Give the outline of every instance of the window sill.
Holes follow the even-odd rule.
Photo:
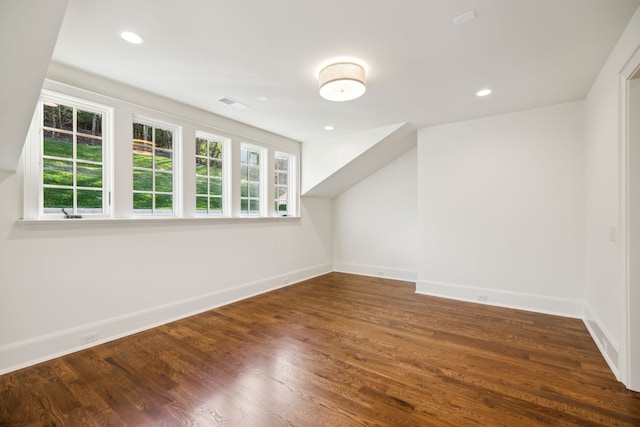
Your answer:
[[[16,223],[30,230],[86,229],[113,228],[125,228],[179,226],[225,224],[254,223],[273,223],[281,221],[296,221],[300,220],[300,216],[279,216],[275,217],[204,217],[182,218],[175,217],[153,218],[98,218],[66,219],[62,218],[58,219],[34,220],[17,220]]]

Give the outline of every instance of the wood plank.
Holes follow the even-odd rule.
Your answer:
[[[640,426],[640,394],[626,390],[613,376],[580,320],[416,295],[414,283],[336,273],[326,275],[15,372],[0,376],[0,426],[121,425],[320,426],[457,426],[461,425],[524,426],[572,425]]]

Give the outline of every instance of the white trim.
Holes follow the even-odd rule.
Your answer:
[[[581,318],[583,314],[583,301],[551,297],[540,295],[463,285],[432,281],[419,280],[416,284],[416,293],[421,294],[447,298],[457,300],[528,311],[574,318]],[[486,297],[486,300],[480,300],[481,297]]]
[[[583,321],[594,342],[598,348],[612,371],[618,380],[620,380],[620,371],[619,367],[620,355],[619,346],[615,340],[605,327],[603,323],[598,320],[589,307],[585,305],[583,315]]]
[[[384,266],[368,265],[352,263],[338,262],[334,262],[334,271],[338,272],[368,276],[373,277],[387,278],[396,280],[409,281],[415,282],[417,279],[417,271],[410,269],[401,269],[393,267]]]
[[[234,223],[241,223],[286,221],[291,220],[299,221],[302,217],[234,217],[212,216],[202,216],[185,218],[181,218],[170,216],[160,216],[154,217],[149,216],[145,217],[101,219],[92,219],[88,218],[76,219],[59,219],[37,220],[19,220],[15,222],[29,230],[58,230],[81,229],[128,228],[132,228],[148,226],[151,227],[182,226],[191,225],[195,226],[202,225],[206,225],[210,226]]]
[[[631,293],[629,253],[629,211],[630,207],[629,198],[629,136],[629,81],[640,68],[640,47],[637,47],[620,71],[618,83],[619,89],[619,189],[619,236],[618,247],[620,256],[619,263],[621,295],[620,307],[621,317],[621,336],[618,378],[628,388],[635,390],[640,390],[640,384],[631,384],[632,379],[631,318],[632,309],[631,304]],[[638,363],[636,360],[635,366],[637,370]]]
[[[83,349],[104,343],[222,306],[331,272],[332,264],[322,264],[274,276],[261,280],[244,284],[195,297],[88,324],[30,339],[0,346],[0,375]],[[98,340],[88,345],[81,345],[81,337],[89,333],[97,333]]]

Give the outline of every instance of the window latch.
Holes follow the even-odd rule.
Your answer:
[[[80,219],[83,217],[80,215],[70,214],[66,212],[64,208],[61,209],[65,216],[64,218],[67,219]]]

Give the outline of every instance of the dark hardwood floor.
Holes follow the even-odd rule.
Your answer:
[[[580,320],[465,303],[414,294],[413,283],[333,273],[15,372],[0,376],[0,425],[5,426],[505,426],[640,426],[640,394],[627,391],[613,376]]]

